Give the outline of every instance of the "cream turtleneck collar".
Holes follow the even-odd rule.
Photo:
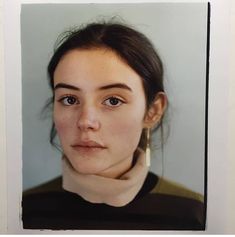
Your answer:
[[[62,185],[64,190],[75,193],[79,195],[86,200],[92,203],[103,203],[107,204],[111,206],[119,207],[124,206],[131,202],[135,197],[140,190],[146,178],[148,172],[148,168],[146,165],[145,153],[141,150],[138,155],[137,160],[133,167],[129,171],[125,173],[120,177],[116,179],[104,177],[97,175],[82,174],[75,171],[67,159],[63,157],[62,161],[63,181]]]

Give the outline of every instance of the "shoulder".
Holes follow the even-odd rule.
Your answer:
[[[159,179],[156,185],[152,190],[151,193],[165,194],[167,195],[174,196],[191,199],[201,202],[205,201],[203,195],[194,191],[193,191],[182,185],[173,181],[169,180],[165,178],[159,178]]]
[[[63,192],[62,185],[62,176],[54,178],[54,179],[47,182],[34,187],[26,190],[23,192],[23,196],[27,196],[31,194],[36,194],[52,192]]]

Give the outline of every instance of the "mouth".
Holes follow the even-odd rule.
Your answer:
[[[94,141],[82,141],[80,142],[79,142],[75,144],[71,145],[72,148],[77,151],[83,153],[88,153],[101,151],[106,149],[108,148]]]

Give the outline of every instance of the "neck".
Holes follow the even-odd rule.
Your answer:
[[[132,157],[128,158],[126,158],[117,163],[106,169],[96,174],[99,176],[101,176],[103,177],[116,179],[120,177],[129,170],[131,169],[132,165]]]

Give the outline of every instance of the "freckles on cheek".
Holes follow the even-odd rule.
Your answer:
[[[66,125],[65,127],[64,123],[58,122],[59,121],[55,122],[55,126],[57,131],[59,135],[64,134],[66,131]]]
[[[126,138],[132,138],[130,139],[137,138],[138,140],[138,137],[141,133],[142,129],[141,122],[133,119],[131,120],[126,120],[120,121],[120,120],[114,123],[112,123],[109,129],[109,130],[113,137],[114,136],[118,137],[122,139],[123,138],[126,142]]]
[[[55,126],[59,136],[62,135],[66,134],[70,129],[72,123],[71,122],[69,118],[65,116],[66,117],[58,116],[54,116],[54,120]]]

